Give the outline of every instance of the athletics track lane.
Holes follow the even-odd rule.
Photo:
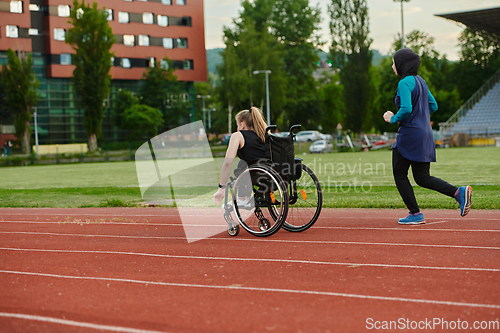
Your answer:
[[[396,320],[401,317],[417,320],[438,317],[450,320],[499,320],[499,212],[473,211],[470,218],[456,218],[456,212],[440,211],[425,212],[429,225],[403,228],[394,225],[394,218],[401,212],[389,210],[325,210],[314,228],[304,233],[294,234],[282,231],[271,237],[262,239],[251,236],[243,231],[234,239],[223,233],[212,238],[189,244],[182,238],[182,228],[174,210],[144,209],[1,210],[1,285],[6,286],[0,294],[0,312],[61,318],[80,323],[121,327],[174,332],[251,331],[329,331],[358,332],[363,330],[368,316],[380,320]],[[47,332],[68,327],[77,331],[96,331],[92,328],[22,319],[0,317],[0,325],[19,332],[33,326]]]

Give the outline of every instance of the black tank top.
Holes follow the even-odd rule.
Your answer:
[[[238,157],[249,165],[255,162],[260,159],[265,159],[267,155],[266,153],[265,144],[261,139],[254,131],[250,130],[242,130],[239,132],[243,135],[245,142],[243,147],[238,149],[237,154]]]

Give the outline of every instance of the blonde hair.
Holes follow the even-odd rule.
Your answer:
[[[267,126],[262,114],[262,111],[256,107],[252,107],[248,110],[243,110],[237,113],[235,118],[240,122],[244,121],[249,128],[253,128],[254,132],[260,137],[262,141],[265,141],[265,130]]]

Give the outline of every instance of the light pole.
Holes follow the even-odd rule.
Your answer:
[[[272,72],[269,70],[257,70],[252,72],[255,75],[261,73],[265,73],[266,75],[266,97],[267,115],[267,125],[270,126],[270,111],[269,92],[269,84],[268,75]]]
[[[394,2],[400,2],[401,4],[401,23],[402,27],[401,44],[401,48],[404,48],[404,23],[403,6],[403,2],[408,2],[411,0],[394,0]]]
[[[205,98],[209,98],[212,96],[208,95],[197,95],[197,98],[202,98],[203,104],[203,126],[206,127],[206,122],[205,109],[206,111],[205,106]]]
[[[216,111],[216,108],[212,108],[207,110],[208,112],[208,118],[209,126],[207,127],[211,128],[211,112]]]
[[[38,157],[39,153],[39,149],[38,136],[37,119],[37,109],[38,108],[34,107],[34,118],[35,136],[36,154]]]

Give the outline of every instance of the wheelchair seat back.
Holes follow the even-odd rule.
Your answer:
[[[289,182],[291,180],[296,179],[297,176],[300,177],[297,173],[295,165],[295,161],[293,137],[292,135],[281,137],[267,133],[266,136],[266,142],[268,145],[269,158],[274,164],[273,168],[275,169],[285,182]]]

